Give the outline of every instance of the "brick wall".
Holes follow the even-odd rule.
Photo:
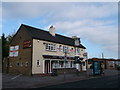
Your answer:
[[[32,39],[28,34],[25,29],[25,27],[21,27],[23,28],[20,28],[14,37],[12,41],[10,46],[20,45],[19,46],[18,56],[16,57],[9,57],[9,64],[11,64],[11,66],[9,66],[9,73],[14,74],[18,74],[31,75],[32,69],[31,70],[32,65],[31,64],[32,52],[32,48],[33,47],[24,49],[23,46],[24,41],[25,41],[29,40],[31,43],[32,46]],[[19,62],[19,66],[18,64]]]

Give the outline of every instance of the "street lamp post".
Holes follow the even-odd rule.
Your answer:
[[[66,78],[66,73],[65,68],[66,70],[66,64],[67,56],[67,52],[63,52],[65,53],[64,60],[64,81]]]
[[[88,75],[88,55],[86,51],[86,61],[87,59],[86,64],[87,64],[86,67],[87,77]]]

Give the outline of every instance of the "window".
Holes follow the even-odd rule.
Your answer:
[[[64,46],[63,46],[63,52],[67,52],[68,54],[68,47]]]
[[[36,64],[38,65],[36,66],[40,66],[40,60],[37,60]]]
[[[11,64],[10,62],[9,67],[12,67],[12,63]]]
[[[51,51],[56,51],[56,46],[57,45],[53,44],[46,43],[45,45],[45,49]]]
[[[76,39],[75,41],[75,45],[78,45],[76,46],[80,45],[79,39]]]
[[[16,65],[19,66],[21,64],[17,63]]]
[[[76,47],[74,51],[75,55],[77,54],[77,50]]]
[[[80,53],[80,49],[78,47],[77,49],[77,53]]]
[[[75,55],[79,54],[80,53],[80,49],[79,48],[75,48]]]
[[[28,62],[26,62],[25,64],[26,68],[28,66]]]
[[[23,65],[23,63],[21,63],[21,68]]]

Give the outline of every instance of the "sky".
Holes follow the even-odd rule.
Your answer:
[[[102,57],[102,53],[104,54],[104,58],[118,58],[118,3],[116,2],[2,2],[0,5],[1,6],[0,10],[2,18],[0,24],[0,28],[2,28],[2,32],[0,32],[0,34],[5,33],[5,35],[11,34],[17,31],[21,24],[25,24],[48,31],[48,30],[50,26],[51,25],[55,26],[56,32],[58,34],[64,35],[69,37],[76,36],[80,38],[81,42],[81,44],[85,46],[86,48],[86,52],[88,52],[88,57],[90,58],[97,57],[95,58],[100,58]]]

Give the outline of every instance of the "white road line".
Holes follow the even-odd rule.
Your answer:
[[[10,79],[12,79],[12,80],[17,78],[18,77],[22,75],[23,74],[20,74],[16,76]]]

